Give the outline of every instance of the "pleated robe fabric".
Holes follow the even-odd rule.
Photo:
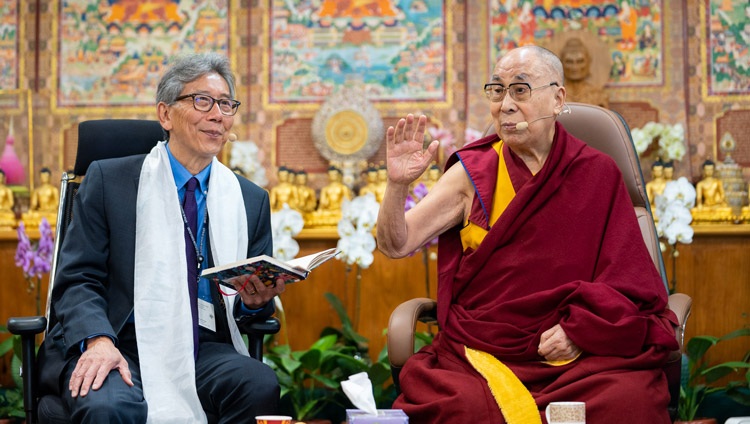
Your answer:
[[[490,353],[509,367],[531,392],[541,413],[551,401],[585,401],[588,423],[670,423],[666,409],[670,397],[662,367],[671,351],[679,348],[673,331],[677,317],[666,308],[668,294],[643,241],[631,201],[614,160],[570,135],[558,122],[550,155],[541,170],[534,176],[506,145],[502,150],[516,195],[494,224],[488,223],[497,176],[499,155],[491,148],[498,135],[489,136],[456,152],[447,162],[446,169],[460,160],[476,189],[470,221],[489,230],[476,250],[463,251],[458,226],[440,236],[438,254],[438,318],[441,330],[433,342],[408,360],[401,373],[402,392],[393,407],[404,409],[412,423],[465,422],[501,423],[505,421],[485,381],[464,358],[464,345]],[[583,353],[578,359],[564,366],[546,365],[537,352],[541,334],[558,323]]]

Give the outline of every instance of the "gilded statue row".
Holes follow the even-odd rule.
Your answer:
[[[29,210],[21,214],[21,220],[26,228],[37,228],[45,217],[52,227],[56,226],[59,198],[59,191],[55,186],[50,183],[51,175],[50,169],[45,167],[40,170],[40,185],[33,190],[30,195],[30,199]],[[9,230],[16,228],[18,225],[18,221],[15,210],[15,199],[13,191],[6,184],[6,175],[4,171],[0,169],[0,229]]]
[[[271,208],[273,212],[281,210],[285,204],[303,215],[306,227],[335,227],[341,218],[341,209],[344,199],[351,200],[355,192],[343,182],[343,174],[340,168],[332,165],[328,169],[328,184],[321,188],[318,196],[315,190],[308,186],[308,173],[303,170],[296,171],[285,166],[280,166],[277,172],[278,184],[269,191]],[[378,202],[382,202],[387,181],[387,170],[385,165],[376,166],[371,163],[363,177],[363,183],[358,191],[358,195],[373,194]],[[438,179],[441,173],[439,167],[434,164],[429,168],[421,181],[428,191]]]
[[[723,182],[716,174],[716,164],[711,160],[706,160],[702,165],[702,177],[695,186],[696,192],[695,206],[691,210],[691,214],[695,223],[726,223],[744,221],[750,221],[750,206],[743,206],[740,210],[740,215],[738,216],[728,202]],[[652,179],[646,185],[646,190],[652,210],[656,210],[655,205],[655,198],[664,192],[667,182],[673,179],[674,168],[672,162],[664,162],[657,160],[651,165]],[[750,196],[747,201],[750,203]]]

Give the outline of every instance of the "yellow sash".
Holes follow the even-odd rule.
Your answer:
[[[502,151],[503,142],[500,140],[493,144],[493,148],[499,156],[498,171],[494,193],[492,201],[492,208],[490,212],[489,225],[492,226],[504,211],[516,194],[511,182],[505,160]],[[476,249],[489,231],[469,221],[468,221],[460,231],[460,237],[464,251],[469,248]]]
[[[486,380],[489,388],[505,419],[508,424],[542,424],[539,411],[535,401],[530,393],[522,383],[507,366],[488,353],[465,347],[465,354],[468,361]]]

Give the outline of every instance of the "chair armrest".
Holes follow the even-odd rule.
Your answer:
[[[388,328],[387,339],[388,356],[392,367],[401,367],[406,361],[414,353],[415,341],[414,335],[417,321],[434,321],[436,318],[436,301],[428,298],[416,298],[407,301],[399,305],[391,314]]]
[[[47,326],[47,318],[43,316],[28,316],[26,317],[12,317],[8,319],[7,326],[8,330],[13,334],[21,336],[22,363],[21,375],[23,382],[23,398],[26,421],[30,423],[35,422],[37,382],[37,378],[38,370],[36,366],[36,350],[35,341],[36,335],[44,332]]]
[[[7,323],[7,327],[10,333],[23,336],[26,335],[34,335],[42,333],[46,329],[47,323],[47,319],[43,316],[28,316],[26,317],[10,317]]]
[[[676,314],[678,321],[678,325],[675,330],[681,351],[684,344],[684,336],[687,320],[691,312],[692,300],[690,296],[682,293],[676,293],[669,296],[668,304],[668,308]]]
[[[248,335],[248,352],[253,359],[262,360],[263,339],[266,334],[277,334],[280,330],[280,323],[278,319],[274,317],[271,317],[264,320],[255,322],[246,325],[241,329]]]

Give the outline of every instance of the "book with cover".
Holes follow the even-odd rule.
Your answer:
[[[267,255],[258,256],[227,264],[206,269],[202,271],[201,276],[208,279],[233,289],[230,280],[246,275],[257,275],[260,280],[266,284],[271,284],[281,278],[288,284],[306,279],[310,272],[318,266],[336,256],[339,252],[335,247],[285,262]]]

